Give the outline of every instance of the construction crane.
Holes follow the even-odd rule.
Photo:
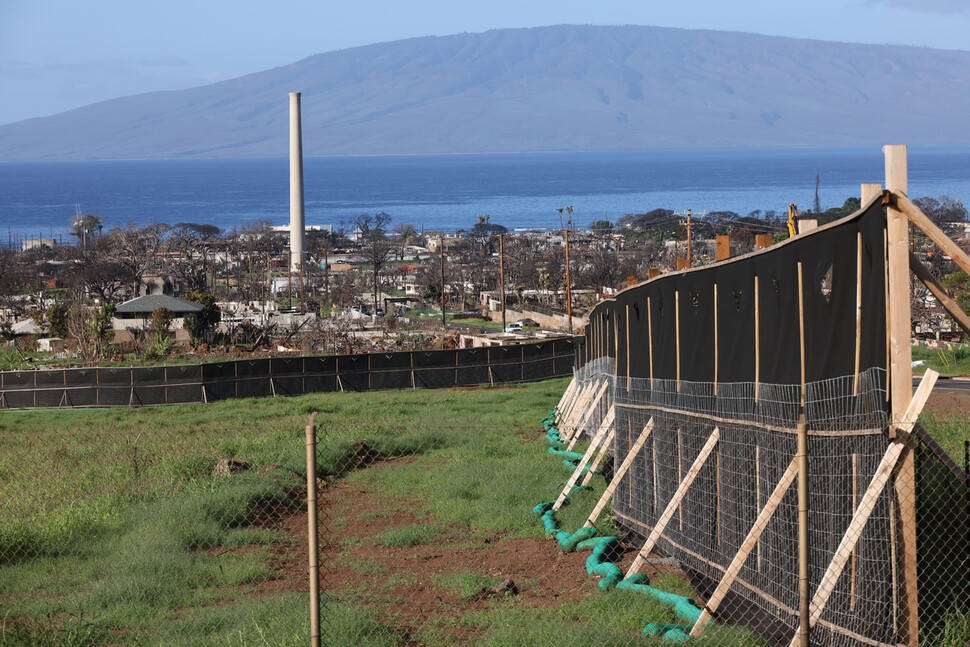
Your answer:
[[[797,229],[796,221],[798,217],[797,205],[793,203],[788,205],[788,216],[787,225],[790,237],[794,237],[798,234]]]

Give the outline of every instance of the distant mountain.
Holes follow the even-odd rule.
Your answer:
[[[403,40],[316,55],[293,64],[194,89],[144,94],[102,102],[57,115],[0,126],[0,161],[90,159],[287,156],[288,91],[303,92],[304,154],[329,155],[799,146],[849,146],[900,143],[927,145],[970,144],[970,52],[824,42],[738,33],[643,27],[556,26]]]

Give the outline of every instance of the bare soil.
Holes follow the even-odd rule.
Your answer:
[[[318,494],[321,590],[324,598],[374,610],[379,620],[404,635],[406,644],[422,629],[433,629],[459,644],[480,633],[459,621],[469,613],[493,611],[511,603],[535,608],[550,607],[579,601],[590,595],[602,595],[596,588],[596,579],[585,575],[586,553],[562,553],[555,542],[546,538],[522,538],[435,523],[416,502],[393,497],[379,491],[379,486],[338,480],[324,485]],[[259,516],[256,526],[277,530],[294,540],[290,545],[273,547],[267,564],[278,576],[258,586],[259,593],[303,592],[308,589],[307,512],[273,513]],[[406,547],[389,547],[383,534],[411,526],[437,525],[441,531],[429,542]],[[481,575],[495,585],[509,578],[515,583],[515,593],[493,593],[479,590],[463,591],[447,586],[449,576]],[[635,547],[624,546],[623,556],[614,559],[625,571],[633,561]],[[411,459],[377,460],[362,469],[377,469]],[[212,549],[217,554],[246,552],[250,547]]]
[[[940,418],[951,418],[955,417],[964,418],[970,420],[970,391],[966,391],[946,390],[936,389],[930,396],[929,400],[924,408],[924,412],[931,413]]]

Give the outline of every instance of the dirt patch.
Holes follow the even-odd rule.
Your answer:
[[[589,553],[564,553],[548,538],[519,538],[436,522],[418,503],[382,493],[379,485],[338,480],[327,484],[319,493],[320,559],[321,589],[327,599],[374,610],[379,620],[403,634],[406,643],[421,630],[433,630],[459,644],[480,634],[480,630],[462,620],[470,614],[506,608],[510,603],[535,608],[551,607],[579,601],[590,595],[600,595],[594,578],[587,577],[584,566]],[[266,564],[276,572],[276,578],[256,586],[258,593],[303,592],[308,589],[307,513],[290,509],[287,513],[261,516],[258,526],[275,530],[292,539],[290,545],[258,548],[272,554]],[[498,585],[508,579],[514,583],[514,592],[481,595],[481,587]],[[627,545],[616,563],[627,571],[637,548]],[[376,460],[363,469],[376,470],[412,459]],[[209,554],[244,553],[253,548],[213,548]],[[415,529],[428,533],[410,546],[406,533]]]
[[[930,396],[924,409],[924,413],[931,413],[939,418],[957,418],[970,419],[970,391],[945,390],[948,381],[937,382],[937,387]]]

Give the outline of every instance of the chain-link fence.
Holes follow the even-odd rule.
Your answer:
[[[790,468],[797,449],[790,433],[755,432],[720,421],[654,423],[632,404],[677,397],[672,392],[648,393],[648,385],[613,378],[611,358],[586,363],[569,386],[565,379],[512,387],[322,394],[131,410],[6,412],[0,422],[0,644],[21,645],[299,645],[311,639],[305,425],[315,410],[321,633],[323,645],[656,645],[684,642],[713,645],[789,645],[795,636],[799,592],[797,483]],[[970,645],[970,620],[965,606],[970,592],[970,494],[957,436],[965,433],[957,417],[914,428],[914,488],[899,485],[905,452],[894,453],[888,427],[847,438],[809,436],[809,591],[819,610],[810,645],[910,645],[900,634],[914,621],[920,646]],[[916,555],[915,599],[909,603],[907,551]],[[652,551],[642,549],[656,530]]]

